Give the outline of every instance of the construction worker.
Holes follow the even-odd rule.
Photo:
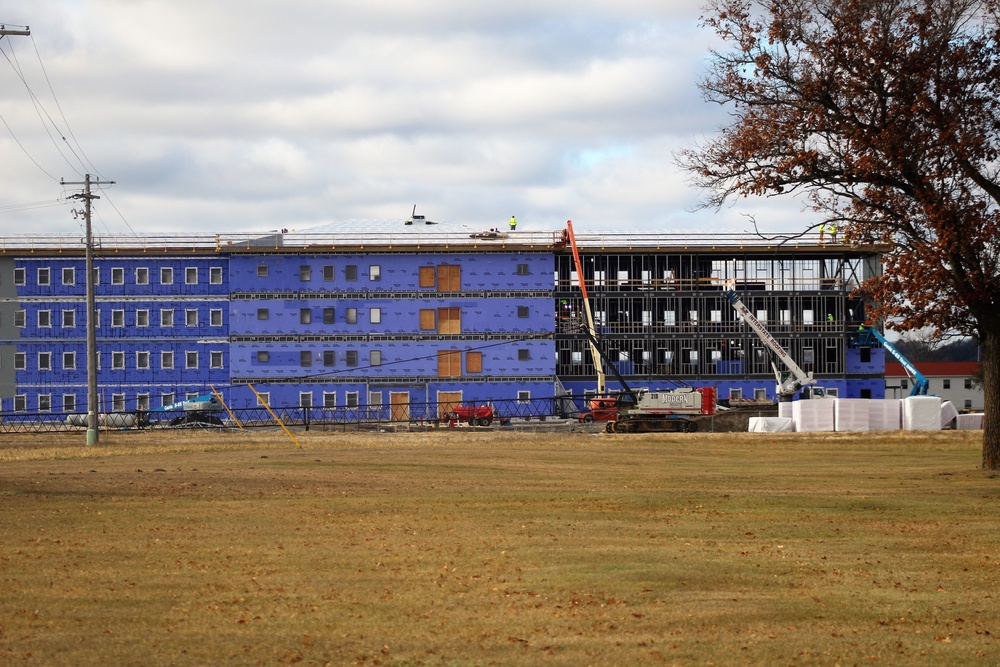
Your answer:
[[[830,236],[830,240],[835,243],[838,231],[836,225],[832,224],[827,224],[827,232]]]
[[[509,223],[510,231],[514,231],[516,228],[517,222],[516,218],[513,214],[510,218]]]

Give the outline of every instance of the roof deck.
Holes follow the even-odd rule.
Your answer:
[[[492,232],[423,230],[403,229],[398,232],[293,232],[233,233],[197,235],[94,236],[94,248],[102,254],[174,254],[316,253],[370,251],[385,252],[424,252],[447,251],[502,252],[512,250],[556,251],[566,247],[566,240],[561,231]],[[590,252],[661,252],[665,250],[680,250],[697,253],[738,252],[751,254],[785,252],[862,255],[886,252],[889,248],[885,246],[832,243],[813,233],[762,237],[751,234],[632,233],[600,233],[576,233],[577,245]],[[13,235],[0,238],[0,256],[84,254],[85,240],[78,235]]]

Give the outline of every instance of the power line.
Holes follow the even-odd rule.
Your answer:
[[[80,152],[86,160],[87,164],[94,173],[98,176],[99,180],[104,180],[99,171],[83,150],[83,149],[73,132],[68,120],[63,111],[47,74],[47,72],[33,37],[31,37],[31,41],[40,65],[44,78],[69,134],[72,138]],[[65,136],[62,140],[66,141]]]
[[[66,200],[61,199],[49,200],[0,206],[0,214],[24,210],[30,210],[58,206],[63,206],[67,204]]]
[[[54,181],[58,182],[60,180],[55,177],[40,165],[28,151],[15,134],[1,113],[0,116],[0,122],[2,122],[15,142],[26,156],[37,168]]]
[[[139,238],[139,236],[130,225],[125,217],[118,208],[108,193],[107,189],[98,187],[105,199],[111,206],[131,233],[134,238]]]
[[[38,116],[46,132],[57,151],[70,168],[78,174],[83,175],[63,153],[58,143],[53,136],[49,126],[56,130],[63,141],[67,143],[67,147],[79,163],[83,166],[83,162],[68,143],[59,127],[39,99],[34,93],[24,76],[12,46],[11,51],[14,61],[1,48],[0,50],[26,89]],[[44,119],[48,117],[49,125]]]

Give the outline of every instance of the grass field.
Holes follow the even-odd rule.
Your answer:
[[[0,583],[0,664],[87,665],[329,664],[338,665],[1000,665],[1000,532],[996,526],[1000,476],[979,470],[981,433],[608,435],[451,432],[428,434],[300,434],[301,450],[279,433],[108,434],[97,447],[83,448],[83,435],[8,436],[0,446]]]

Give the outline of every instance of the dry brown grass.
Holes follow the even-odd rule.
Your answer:
[[[5,664],[155,664],[632,665],[638,664],[959,665],[998,663],[1000,540],[996,528],[997,476],[978,470],[980,433],[825,435],[704,434],[627,436],[450,432],[425,434],[300,434],[301,450],[279,433],[152,433],[106,435],[98,447],[85,448],[79,435],[21,436],[0,444],[0,512],[4,547],[0,565],[0,653]]]

